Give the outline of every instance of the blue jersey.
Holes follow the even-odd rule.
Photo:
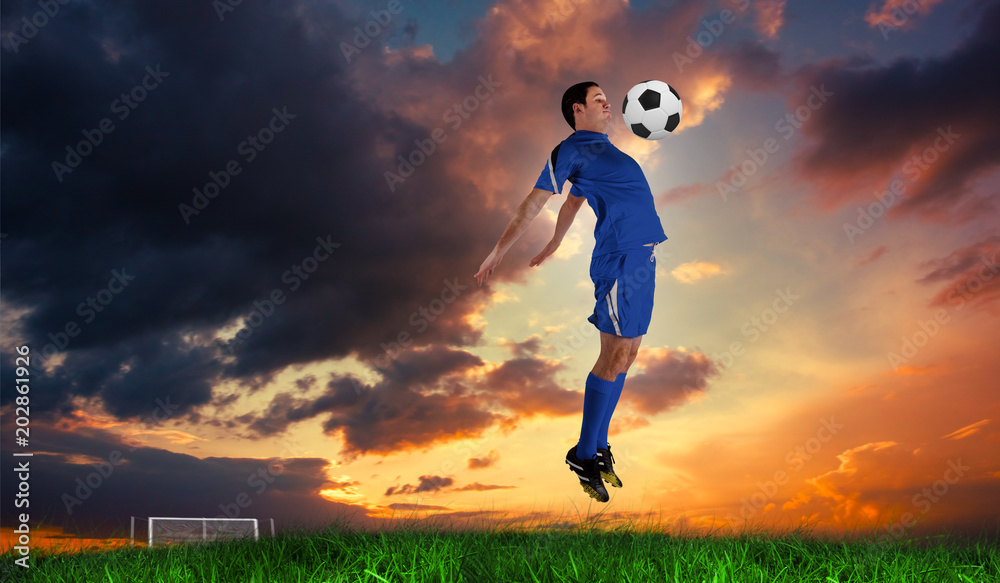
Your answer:
[[[657,214],[649,185],[639,165],[633,158],[616,148],[609,140],[607,134],[585,130],[577,130],[554,148],[534,188],[560,193],[566,180],[572,182],[571,195],[585,197],[596,215],[594,256],[633,249],[649,243],[660,243],[667,239]]]

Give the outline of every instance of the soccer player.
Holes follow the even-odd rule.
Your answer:
[[[595,286],[595,309],[588,319],[601,332],[601,354],[586,381],[580,441],[566,454],[566,462],[577,475],[585,492],[598,501],[607,502],[609,497],[602,478],[615,487],[622,487],[622,480],[615,474],[607,434],[610,421],[620,396],[625,378],[649,325],[653,304],[656,245],[667,239],[655,209],[650,187],[637,162],[610,143],[607,133],[611,123],[611,108],[601,88],[594,81],[572,85],[564,94],[561,106],[563,116],[575,132],[553,149],[534,187],[513,215],[498,242],[475,276],[480,287],[498,266],[506,252],[528,227],[550,196],[561,192],[565,180],[573,183],[569,195],[560,210],[553,238],[528,266],[537,266],[557,249],[585,199],[596,214],[595,243],[589,272]]]

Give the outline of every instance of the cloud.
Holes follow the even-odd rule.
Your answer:
[[[918,1],[910,0],[884,0],[882,5],[877,11],[874,4],[865,12],[864,20],[872,27],[877,27],[886,29],[897,28],[907,29],[914,27],[914,20],[911,15],[915,12],[923,16],[929,14],[935,5],[939,4],[943,0],[922,0]]]
[[[656,203],[665,205],[675,203],[684,202],[703,195],[715,193],[715,186],[702,183],[695,183],[697,184],[686,185],[675,187],[656,196]]]
[[[358,23],[342,17],[334,4],[245,5],[222,25],[192,3],[120,5],[97,2],[67,8],[16,58],[3,61],[5,111],[3,133],[6,160],[18,160],[3,177],[4,210],[21,218],[4,241],[3,304],[23,311],[17,337],[47,339],[73,321],[83,329],[61,351],[62,365],[38,376],[39,385],[50,387],[33,413],[54,418],[73,410],[72,397],[98,397],[109,412],[123,418],[147,414],[156,398],[172,398],[184,415],[211,401],[212,387],[226,380],[240,381],[253,392],[286,366],[355,355],[380,356],[380,343],[408,331],[416,346],[477,343],[481,334],[465,317],[476,310],[471,274],[493,243],[479,235],[502,230],[504,218],[483,212],[472,185],[431,163],[406,183],[416,191],[440,192],[436,200],[462,219],[443,229],[426,230],[436,211],[388,191],[383,175],[392,160],[378,157],[387,136],[398,149],[411,147],[427,130],[381,109],[351,88],[347,73],[380,53],[370,48],[349,66],[341,57],[338,44]],[[116,129],[60,184],[52,174],[51,159],[107,115],[115,119]],[[108,109],[113,97],[141,82],[147,64],[170,73],[127,119],[119,120]],[[242,170],[187,226],[177,210],[233,159]],[[251,162],[238,151],[238,144],[268,124],[276,107],[296,116]],[[135,278],[89,321],[75,310],[107,285],[113,269]],[[306,278],[291,279],[291,268],[311,259],[319,237],[342,244]],[[224,329],[245,327],[253,333],[228,356],[215,341]],[[457,278],[463,293],[431,321],[418,312],[434,306]],[[104,38],[122,47],[118,62],[108,62],[98,42]],[[285,294],[281,305],[268,304],[275,289]],[[54,111],[44,95],[64,95]],[[11,353],[4,352],[3,371],[11,371]],[[448,98],[470,91],[462,83]],[[311,34],[309,26],[324,28],[326,34]],[[451,91],[443,86],[434,91],[443,97]]]
[[[402,352],[387,368],[377,370],[384,378],[374,385],[363,384],[352,376],[332,375],[325,393],[305,399],[286,392],[275,395],[265,411],[236,418],[258,437],[280,435],[293,423],[324,415],[323,431],[328,434],[341,433],[344,440],[343,454],[351,460],[362,454],[386,455],[479,434],[502,417],[485,409],[480,398],[466,396],[464,376],[485,363],[468,352],[436,347],[427,350]]]
[[[354,481],[348,480],[331,480],[323,484],[324,489],[329,490],[347,490],[362,483],[354,479]]]
[[[966,438],[980,431],[984,427],[991,422],[991,419],[984,419],[961,428],[943,436],[943,438],[956,440]]]
[[[894,369],[893,373],[897,375],[925,375],[942,372],[943,367],[935,365],[921,366],[904,365]]]
[[[789,104],[795,108],[806,103],[812,90],[820,88],[832,93],[800,130],[809,139],[793,158],[797,177],[814,185],[818,204],[827,209],[858,202],[871,202],[876,194],[886,192],[894,179],[901,185],[902,200],[890,200],[888,217],[912,214],[940,222],[963,223],[995,211],[995,190],[976,185],[980,179],[989,179],[1000,167],[1000,111],[992,105],[1000,100],[1000,83],[982,83],[977,72],[1000,67],[1000,38],[994,33],[1000,25],[1000,5],[985,3],[976,29],[953,52],[934,59],[900,58],[884,66],[873,65],[871,60],[834,58],[817,65],[807,65],[794,75],[799,89],[789,95]]]
[[[442,510],[449,510],[449,508],[444,506],[427,505],[404,503],[394,503],[386,506],[388,508],[394,510],[415,510],[419,511]]]
[[[540,350],[542,338],[537,335],[533,335],[526,340],[519,342],[506,341],[502,343],[509,348],[514,356],[520,358],[530,357],[536,355]]]
[[[566,367],[559,363],[552,363],[536,359],[520,358],[506,361],[485,375],[482,397],[484,403],[494,403],[499,404],[523,417],[531,418],[537,415],[561,416],[578,414],[581,406],[581,391],[562,388],[554,379],[554,374]]]
[[[954,305],[959,309],[963,309],[967,304],[977,307],[982,307],[1000,298],[1000,266],[997,262],[997,257],[1000,252],[1000,236],[993,235],[955,250],[945,257],[934,259],[921,263],[919,267],[932,270],[916,281],[925,284],[946,282],[945,286],[930,300],[930,306],[939,307]]]
[[[833,515],[842,520],[860,511],[859,500],[862,491],[856,487],[850,488],[842,487],[844,483],[852,480],[859,471],[859,466],[863,466],[866,471],[874,469],[876,464],[872,462],[880,450],[894,447],[898,443],[891,441],[879,441],[865,444],[851,448],[836,456],[840,463],[837,468],[805,481],[814,486],[818,496],[832,500],[835,505]],[[879,477],[886,478],[890,468],[898,467],[900,459],[908,456],[898,448],[883,456],[877,474],[868,473],[860,479],[875,482]],[[893,454],[893,459],[886,459]]]
[[[421,350],[404,350],[383,369],[375,369],[383,378],[373,385],[363,383],[351,375],[332,374],[325,392],[317,396],[302,397],[288,391],[276,394],[264,410],[235,417],[233,421],[245,425],[253,438],[272,437],[286,432],[291,424],[322,416],[324,432],[330,435],[340,433],[344,441],[343,455],[349,459],[368,454],[389,455],[477,435],[495,425],[508,429],[520,419],[544,415],[554,417],[579,414],[581,391],[562,388],[553,377],[566,367],[562,363],[527,357],[511,359],[496,365],[489,365],[470,353],[439,346]],[[501,406],[511,413],[509,417],[494,411]]]
[[[702,261],[695,261],[682,264],[678,266],[671,271],[671,275],[676,279],[682,283],[692,284],[698,281],[722,274],[726,273],[718,264]]]
[[[787,80],[787,75],[782,72],[780,64],[781,54],[776,50],[772,50],[759,43],[742,38],[735,47],[723,49],[721,58],[731,75],[735,85],[757,91],[774,91],[781,88]]]
[[[650,347],[640,352],[635,361],[645,371],[641,374],[630,374],[626,380],[626,386],[622,393],[621,400],[629,402],[635,409],[645,415],[653,415],[670,410],[683,404],[690,398],[707,390],[707,379],[720,373],[718,368],[706,355],[696,352],[690,352],[684,349],[654,348]]]
[[[840,466],[805,481],[813,488],[810,499],[796,505],[800,512],[820,512],[833,514],[829,522],[849,529],[869,531],[872,524],[878,525],[878,531],[885,532],[890,523],[905,527],[895,538],[948,529],[953,534],[960,531],[973,536],[982,527],[982,516],[995,516],[997,508],[995,500],[996,487],[982,469],[966,455],[938,447],[913,449],[895,441],[866,443],[846,450],[837,456]]]
[[[451,486],[455,481],[451,478],[429,475],[424,475],[419,477],[419,484],[415,486],[408,484],[397,487],[389,487],[383,495],[387,496],[409,494],[416,494],[426,492],[436,492],[446,487]]]
[[[470,458],[468,461],[468,468],[472,470],[477,469],[484,469],[493,466],[499,459],[499,453],[495,450],[491,450],[485,458]]]
[[[784,21],[784,11],[786,0],[755,0],[754,5],[756,13],[756,18],[755,27],[763,36],[769,39],[776,39]]]

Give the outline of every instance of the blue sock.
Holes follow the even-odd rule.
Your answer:
[[[614,381],[607,381],[591,373],[587,377],[585,388],[585,395],[581,436],[576,449],[577,459],[584,460],[594,458],[596,454],[597,435],[600,429],[609,398],[614,389]]]
[[[600,448],[607,449],[608,445],[608,434],[610,422],[621,394],[625,378],[627,373],[620,373],[616,379],[613,390],[609,397],[600,431],[597,433],[596,447]]]

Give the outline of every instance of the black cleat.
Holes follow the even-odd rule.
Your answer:
[[[601,448],[597,449],[598,468],[602,478],[608,482],[612,487],[621,488],[623,485],[621,480],[615,473],[613,467],[614,458],[610,451],[610,443],[607,449]]]
[[[604,485],[596,457],[588,460],[581,460],[577,458],[575,445],[568,452],[566,456],[566,462],[579,478],[581,486],[586,493],[594,499],[603,502],[609,501],[609,496]]]

